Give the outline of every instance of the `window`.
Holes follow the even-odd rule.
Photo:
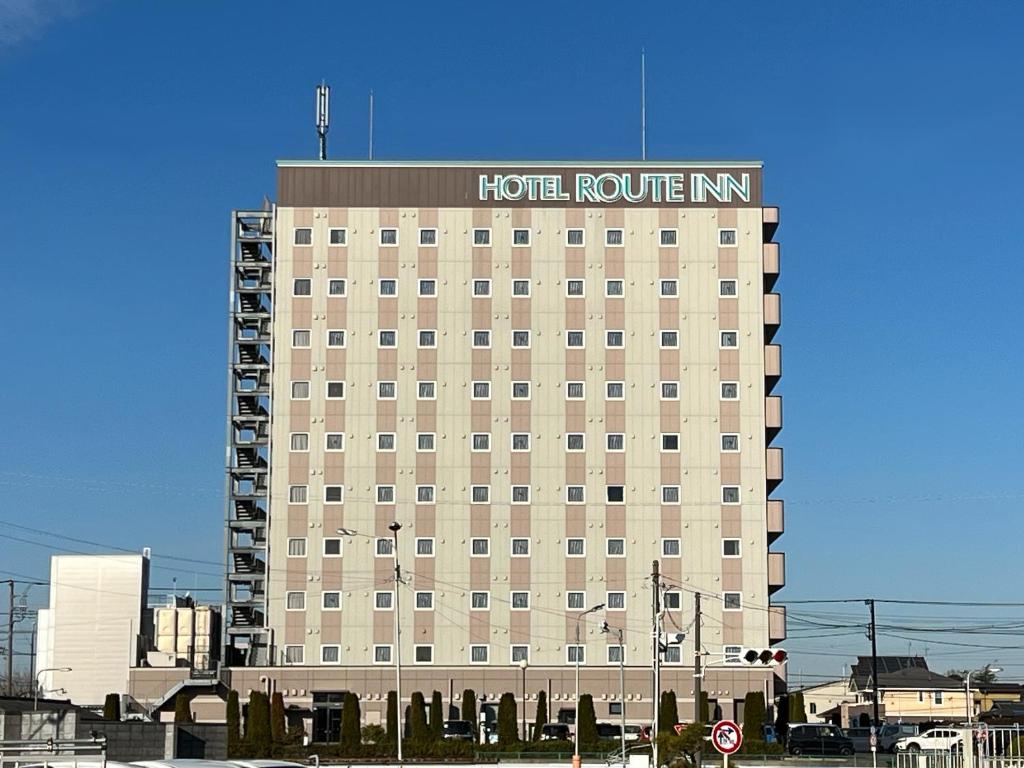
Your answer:
[[[514,452],[524,452],[530,450],[530,433],[512,433],[512,445],[511,450]]]
[[[377,387],[377,400],[392,400],[396,399],[397,391],[397,386],[395,381],[379,381]]]
[[[374,645],[374,664],[391,664],[391,655],[392,647],[389,645]]]
[[[433,538],[417,538],[415,542],[415,552],[417,557],[434,557],[434,545],[435,543]]]
[[[677,538],[664,538],[662,541],[662,555],[665,557],[681,557],[681,541]]]
[[[530,553],[530,540],[527,538],[513,538],[511,541],[511,557],[527,557]]]
[[[419,244],[422,246],[437,246],[437,229],[419,229]]]
[[[610,330],[606,332],[606,348],[622,348],[624,345],[624,331],[618,330]]]
[[[329,245],[340,245],[342,246],[347,244],[347,231],[343,228],[331,228],[329,231]]]
[[[678,238],[677,235],[677,230],[673,229],[661,229],[659,232],[659,245],[665,247],[676,246]]]
[[[471,592],[471,610],[489,610],[489,592],[483,591]]]
[[[611,298],[619,298],[624,296],[624,281],[620,279],[610,279],[605,281],[605,296]]]
[[[581,538],[566,538],[566,555],[569,557],[581,557],[585,556],[585,539]]]
[[[286,645],[284,648],[284,663],[287,665],[300,665],[304,663],[304,646],[298,645]]]
[[[435,485],[418,485],[416,488],[416,499],[418,504],[435,504]]]
[[[580,433],[571,433],[566,435],[566,450],[572,452],[580,452],[584,450],[585,440],[584,434]]]
[[[585,284],[583,279],[568,279],[566,282],[566,297],[583,297],[585,294]]]
[[[531,345],[531,332],[528,330],[512,330],[512,346],[515,348],[529,348]]]
[[[661,504],[680,504],[680,487],[676,485],[664,485],[661,490]]]
[[[585,646],[572,644],[566,646],[568,664],[585,664]]]
[[[722,553],[723,557],[730,558],[741,557],[741,541],[737,538],[726,538],[722,540]]]
[[[608,538],[606,541],[606,555],[609,557],[625,557],[625,547],[623,538]]]
[[[490,348],[491,342],[491,332],[488,330],[473,330],[473,348]]]
[[[624,400],[624,382],[618,381],[606,382],[606,400]]]
[[[344,486],[340,485],[329,485],[324,487],[324,501],[328,504],[339,504],[344,502]]]
[[[814,702],[810,702],[809,705],[809,713],[812,714],[817,714],[817,704]]]
[[[584,591],[570,591],[566,593],[567,600],[566,604],[568,610],[575,611],[585,610],[586,606],[586,596]]]
[[[292,348],[309,348],[311,344],[311,331],[306,329],[301,330],[293,330],[292,335]]]
[[[606,645],[607,659],[608,664],[619,664],[624,662],[623,647],[618,645]],[[621,702],[611,702],[609,705],[609,715],[622,715]]]
[[[723,647],[724,664],[737,664],[741,662],[742,647],[734,645],[727,645]],[[812,708],[811,712],[813,715],[814,711]],[[814,708],[814,703],[810,705]]]
[[[529,646],[525,645],[512,645],[510,651],[510,660],[512,664],[516,665],[524,661],[529,661]]]
[[[609,452],[620,452],[624,451],[624,433],[608,433],[606,436],[606,450]]]
[[[489,550],[489,538],[471,538],[471,557],[488,557],[490,553]]]
[[[312,245],[312,228],[296,228],[294,232],[294,245]]]
[[[619,591],[609,591],[606,595],[606,605],[609,610],[625,610],[625,592]]]
[[[675,279],[664,279],[660,281],[660,295],[663,297],[678,297],[678,281]]]
[[[583,229],[567,229],[566,234],[566,245],[572,247],[582,247],[585,243],[585,235]]]
[[[530,487],[527,485],[513,485],[512,487],[511,500],[513,504],[528,504],[530,501]]]
[[[620,485],[608,485],[606,488],[606,502],[609,504],[619,504],[624,503],[624,486]]]
[[[738,293],[738,282],[734,279],[723,279],[719,281],[719,296],[725,298],[736,297]]]
[[[511,610],[528,610],[530,607],[529,592],[525,591],[515,591],[511,593],[510,606]]]
[[[289,487],[289,503],[294,504],[304,504],[308,503],[308,486],[304,485],[294,485]]]
[[[513,235],[512,242],[513,246],[517,246],[521,247],[530,245],[530,231],[527,229],[513,229]]]
[[[414,645],[414,664],[431,664],[433,661],[433,645]]]
[[[305,610],[305,592],[301,591],[290,591],[286,593],[286,610],[292,611],[301,610]]]
[[[585,491],[584,486],[566,486],[566,495],[567,503],[572,504],[581,504],[585,503]]]
[[[415,597],[414,610],[433,610],[434,604],[434,593],[431,591],[419,591],[415,593]]]
[[[661,384],[661,400],[679,400],[679,383],[676,381],[663,381]]]
[[[396,437],[395,433],[377,433],[377,452],[394,452],[396,449]]]
[[[375,540],[375,557],[391,557],[393,554],[393,540],[390,538],[384,537],[380,537]]]
[[[344,433],[326,433],[325,438],[325,450],[328,452],[344,451],[345,445],[345,437]]]
[[[720,331],[720,348],[734,348],[738,346],[738,331]]]
[[[340,591],[326,591],[322,593],[322,610],[341,610],[341,595]]]
[[[380,231],[380,246],[396,246],[398,243],[398,233],[397,229],[391,228],[382,228]]]
[[[336,664],[340,663],[340,646],[336,645],[321,645],[321,664]]]
[[[663,348],[678,348],[678,331],[670,330],[662,330],[660,333],[660,346]]]
[[[307,278],[300,278],[293,281],[293,296],[299,297],[302,296],[311,296],[311,280]]]
[[[622,229],[605,229],[605,240],[606,246],[622,246],[624,241],[624,233]]]
[[[723,610],[728,611],[738,611],[742,609],[740,592],[723,592]]]
[[[728,247],[737,245],[737,231],[734,229],[719,229],[719,245]]]
[[[436,348],[437,344],[437,330],[418,330],[418,348]]]
[[[424,400],[432,400],[436,399],[436,381],[419,381],[417,384],[417,399]]]
[[[489,497],[490,487],[485,485],[478,486],[471,486],[471,503],[484,504],[489,503]]]
[[[933,691],[933,703],[936,705],[942,705],[944,702],[944,697],[943,699],[944,693],[941,691]]]
[[[661,452],[679,452],[679,435],[676,433],[662,433],[661,438]]]
[[[379,297],[393,297],[397,296],[397,279],[386,278],[388,279],[380,279],[378,283]]]
[[[531,294],[531,285],[529,279],[516,279],[512,281],[512,295],[515,297],[529,297]]]
[[[491,229],[473,229],[473,246],[491,246]]]
[[[323,544],[324,557],[337,557],[342,555],[342,538],[325,538]]]
[[[287,557],[306,557],[307,551],[307,540],[304,538],[289,538],[287,542]]]
[[[472,384],[472,391],[471,398],[475,400],[486,400],[490,399],[490,393],[491,385],[489,381],[474,381]]]
[[[567,331],[566,336],[566,346],[570,348],[581,348],[585,346],[585,332],[582,330],[574,330],[572,331]]]
[[[668,664],[677,664],[681,663],[681,648],[677,645],[669,645],[665,647],[663,655],[663,661]]]
[[[471,436],[471,450],[474,452],[490,452],[490,433],[473,433]]]
[[[395,489],[393,485],[377,485],[376,490],[377,503],[380,504],[390,505],[395,503]]]
[[[397,330],[380,330],[378,334],[378,346],[382,348],[392,348],[397,346]]]
[[[341,381],[328,381],[326,384],[326,399],[345,399],[345,382]]]
[[[739,386],[737,382],[721,382],[721,400],[738,400],[739,398],[738,391],[739,393]]]
[[[379,591],[375,593],[375,610],[391,610],[393,606],[393,593],[389,591]]]
[[[530,382],[512,382],[512,391],[511,395],[513,399],[530,399]]]
[[[566,398],[571,400],[584,399],[585,395],[585,386],[584,382],[567,382],[566,387]]]
[[[721,448],[722,452],[738,452],[740,448],[739,445],[739,434],[721,434]]]
[[[330,296],[337,297],[344,297],[347,293],[347,280],[342,278],[338,278],[334,279],[330,279],[328,285],[328,292]]]
[[[290,451],[295,452],[308,452],[309,448],[309,437],[308,433],[291,433],[290,438]]]
[[[420,297],[433,297],[437,295],[437,281],[434,279],[420,279],[418,282],[418,292]]]
[[[472,283],[472,295],[475,297],[487,297],[491,296],[491,279],[474,279]]]
[[[740,504],[740,490],[739,486],[722,486],[722,504]]]
[[[417,452],[435,452],[435,443],[436,437],[435,433],[417,433]]]
[[[681,594],[676,591],[668,591],[663,594],[663,604],[666,610],[681,610]]]
[[[327,347],[344,348],[346,345],[346,331],[339,329],[337,330],[328,330],[327,335]]]
[[[485,645],[472,645],[470,648],[470,664],[484,664],[488,663],[489,653],[489,646]]]

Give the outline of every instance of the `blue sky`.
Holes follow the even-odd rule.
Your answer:
[[[1021,217],[1022,7],[1009,3],[360,3],[150,3],[11,0],[0,5],[0,126],[3,265],[0,298],[5,360],[0,458],[0,519],[91,541],[210,561],[193,565],[157,558],[156,585],[217,587],[222,543],[228,216],[233,207],[255,206],[274,193],[274,159],[314,156],[312,87],[324,77],[333,87],[332,157],[365,157],[367,92],[376,91],[376,156],[383,158],[633,158],[639,155],[639,49],[648,55],[650,158],[761,158],[766,164],[766,199],[781,206],[784,393],[787,532],[777,546],[787,552],[788,584],[780,599],[865,596],[992,601],[1019,600],[1022,477]],[[831,674],[866,642],[855,634],[789,640],[808,673]],[[1024,677],[1024,652],[938,645],[922,638],[911,647],[940,653],[934,668],[998,660],[1011,673]],[[0,536],[0,569],[44,577],[49,549]],[[1,526],[0,534],[85,552],[96,548]],[[879,614],[965,616],[970,611],[882,607]],[[955,636],[958,643],[1014,645],[996,638]],[[1022,609],[984,609],[979,615],[1013,619]],[[889,636],[882,649],[905,653],[908,642]],[[864,613],[853,605],[804,609]]]

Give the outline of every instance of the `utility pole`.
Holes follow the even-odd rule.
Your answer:
[[[653,588],[652,607],[653,640],[652,647],[652,661],[653,683],[652,701],[653,711],[651,742],[653,763],[653,768],[659,768],[659,760],[657,740],[659,727],[660,671],[661,638],[660,621],[661,606],[660,601],[660,591],[661,587],[660,578],[659,561],[654,559],[652,570],[652,584]]]
[[[394,653],[396,664],[396,719],[397,727],[396,732],[397,760],[400,764],[403,760],[403,740],[401,668],[401,632],[399,595],[403,585],[398,550],[398,531],[403,527],[396,521],[388,525],[393,534],[394,572],[395,576],[394,609],[395,644]]]
[[[701,593],[697,590],[694,594],[694,675],[695,710],[693,722],[701,722],[702,685],[701,644]],[[702,766],[702,751],[699,745],[695,758],[695,765]]]
[[[878,676],[877,653],[877,637],[875,613],[875,599],[869,599],[864,602],[869,606],[870,612],[870,623],[869,634],[871,642],[871,650],[872,672],[873,683],[872,688],[873,712],[873,725],[877,728],[879,724],[879,690],[880,684]]]
[[[15,617],[14,613],[15,593],[15,582],[12,578],[6,581],[9,591],[8,608],[8,634],[6,672],[7,676],[6,687],[6,692],[7,696],[14,696],[13,668],[14,649],[14,633]]]

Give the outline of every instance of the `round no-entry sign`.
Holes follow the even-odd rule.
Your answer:
[[[711,740],[714,747],[723,755],[729,755],[738,751],[742,743],[742,732],[735,722],[728,720],[723,720],[716,723],[712,729]]]

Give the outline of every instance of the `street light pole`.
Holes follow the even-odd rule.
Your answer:
[[[401,702],[402,697],[401,676],[401,644],[400,603],[399,596],[402,583],[401,570],[398,553],[398,531],[402,528],[401,524],[396,521],[389,524],[389,529],[393,534],[393,551],[395,580],[394,603],[395,647],[396,675],[396,710],[397,731],[396,735],[397,753],[397,760],[402,763],[403,757],[402,745],[403,737],[402,709]]]
[[[579,748],[580,713],[580,620],[586,615],[603,609],[605,604],[599,604],[577,614],[575,626],[575,705],[574,753],[572,760],[573,768],[580,768],[582,763]]]
[[[522,673],[522,720],[523,742],[528,741],[526,705],[526,676],[528,665],[528,660],[522,659],[519,663]]]
[[[625,706],[624,683],[624,657],[625,653],[624,642],[624,632],[620,627],[615,630],[617,632],[619,644],[619,652],[620,712],[621,719],[620,728],[620,743],[622,762],[624,767],[626,762],[626,752],[625,731],[626,721]],[[606,620],[602,627],[602,633],[609,633],[612,629]]]
[[[39,678],[43,673],[56,671],[65,672],[70,672],[73,670],[69,667],[62,667],[60,668],[45,668],[38,671],[35,676],[33,691],[33,710],[34,712],[38,710],[38,696],[41,685]]]

